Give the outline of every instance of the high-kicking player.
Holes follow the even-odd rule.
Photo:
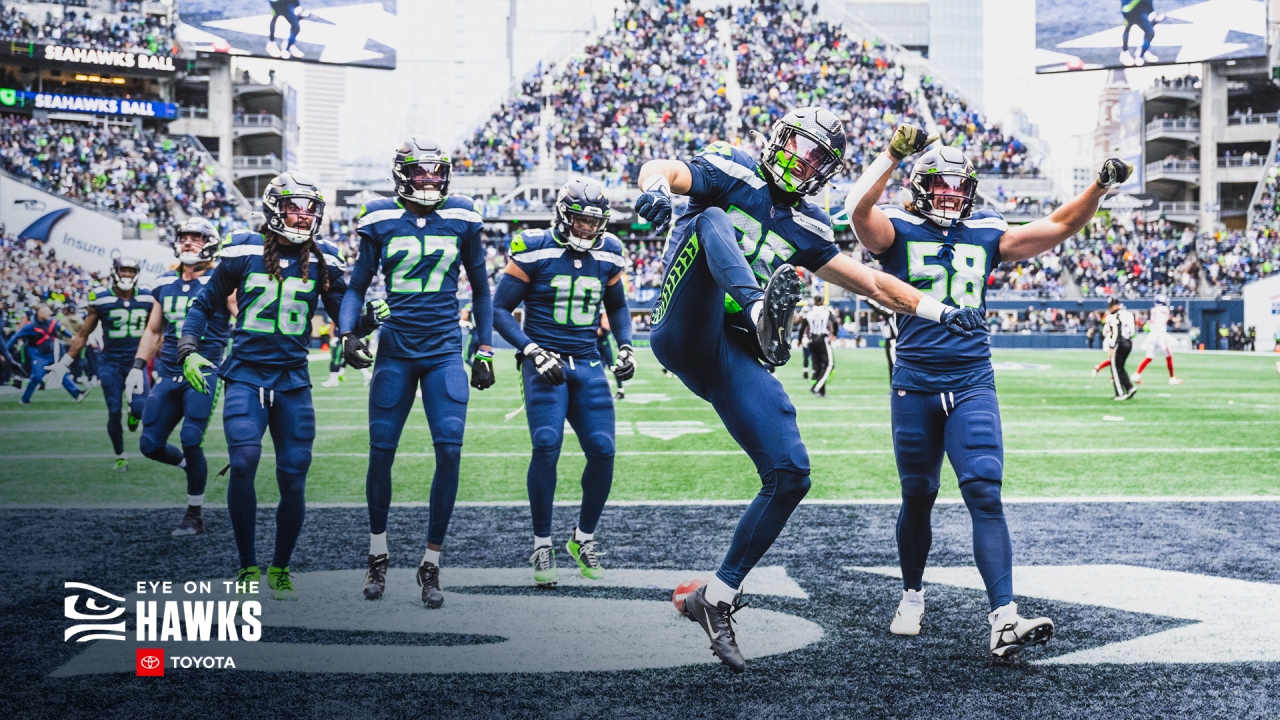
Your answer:
[[[265,432],[272,432],[280,497],[276,518],[276,539],[272,563],[267,570],[267,584],[276,600],[297,600],[289,565],[305,516],[305,486],[315,435],[315,419],[308,368],[311,322],[317,304],[323,302],[331,318],[338,314],[346,287],[343,278],[345,263],[338,248],[316,238],[325,203],[317,185],[304,173],[289,170],[270,181],[262,197],[265,220],[259,232],[237,231],[230,234],[220,250],[220,263],[187,311],[178,345],[178,358],[187,381],[199,392],[209,392],[205,369],[215,366],[198,351],[211,319],[221,312],[232,293],[237,293],[238,309],[230,354],[217,370],[225,385],[224,431],[230,456],[230,476],[227,503],[239,556],[238,586],[259,581],[261,574],[256,555],[255,532],[257,504],[254,484]],[[377,324],[378,310],[367,308],[358,331],[366,332]]]
[[[664,253],[664,278],[652,316],[651,346],[660,364],[674,372],[691,391],[712,404],[732,436],[754,461],[763,487],[742,515],[725,558],[710,583],[686,598],[684,607],[710,637],[713,652],[736,673],[746,668],[731,622],[742,580],[773,543],[809,487],[809,460],[797,428],[795,410],[780,382],[761,364],[782,365],[789,359],[793,314],[803,288],[794,265],[809,268],[824,280],[876,299],[899,312],[918,314],[946,324],[953,332],[967,333],[982,323],[977,311],[948,308],[897,279],[864,266],[838,251],[827,214],[805,197],[819,192],[843,165],[847,139],[838,117],[823,108],[807,107],[791,111],[776,122],[758,160],[722,142],[714,143],[690,161],[651,160],[641,168],[636,211],[660,230],[671,218],[671,192],[689,195],[689,211],[676,221]]]
[[[578,522],[565,546],[584,577],[603,578],[595,532],[612,484],[615,447],[615,417],[612,396],[596,337],[602,303],[606,314],[612,317],[620,352],[615,372],[620,380],[631,379],[636,366],[631,344],[631,323],[622,280],[624,261],[620,240],[605,232],[610,207],[602,186],[595,181],[573,179],[558,192],[551,230],[525,230],[512,240],[510,258],[495,297],[494,323],[501,336],[520,351],[526,413],[533,446],[527,481],[533,520],[534,552],[530,559],[537,585],[554,585],[558,580],[551,531],[557,468],[567,418],[587,459],[581,480],[583,498]],[[512,313],[523,301],[526,321],[522,330]]]
[[[361,246],[339,317],[347,364],[363,369],[374,362],[364,343],[353,334],[366,291],[377,271],[383,274],[392,315],[381,331],[369,397],[370,449],[366,486],[370,523],[370,540],[363,594],[369,600],[382,598],[389,561],[386,532],[392,493],[391,469],[402,432],[419,387],[435,450],[436,465],[431,487],[427,545],[416,575],[427,608],[440,608],[445,600],[439,586],[440,554],[456,497],[469,391],[463,362],[457,297],[459,274],[464,269],[473,290],[472,321],[480,341],[469,384],[480,391],[493,385],[492,301],[480,231],[483,222],[468,197],[447,194],[452,163],[433,140],[412,136],[396,150],[392,170],[398,197],[375,200],[363,207],[356,221]]]
[[[109,284],[91,291],[86,319],[71,342],[67,351],[51,371],[68,372],[72,364],[81,354],[95,328],[101,323],[103,331],[103,349],[98,365],[98,372],[108,412],[107,430],[116,456],[114,471],[125,472],[128,466],[128,456],[124,448],[122,420],[122,403],[129,366],[141,340],[154,301],[150,288],[138,286],[137,282],[141,267],[137,260],[118,256],[113,261]],[[127,400],[129,431],[136,431],[143,414],[143,404],[146,398],[144,389]]]
[[[209,270],[219,247],[217,229],[204,217],[190,217],[177,228],[174,251],[179,261],[179,267],[155,280],[152,292],[155,301],[125,385],[125,395],[132,398],[147,382],[147,364],[154,357],[160,379],[147,398],[143,413],[144,428],[140,442],[141,452],[150,459],[183,469],[187,483],[187,510],[172,534],[177,537],[204,533],[202,509],[209,469],[202,445],[220,392],[217,377],[211,369],[203,373],[210,392],[197,391],[185,378],[178,357],[178,343],[188,308],[210,280]],[[210,317],[199,343],[199,353],[216,364],[223,360],[231,318],[235,313],[235,300],[233,295]],[[168,443],[173,431],[181,420],[180,448]]]
[[[1143,345],[1145,352],[1145,357],[1132,377],[1133,384],[1142,384],[1141,375],[1158,351],[1165,356],[1169,377],[1169,385],[1180,385],[1183,381],[1175,376],[1172,355],[1172,345],[1167,328],[1170,317],[1170,308],[1168,298],[1163,295],[1157,295],[1149,318],[1150,332]]]
[[[1022,648],[1048,641],[1054,626],[1048,618],[1019,618],[1013,597],[1011,542],[1002,507],[1003,446],[987,325],[983,322],[969,338],[949,335],[934,325],[899,315],[896,319],[899,332],[891,395],[892,429],[903,499],[896,529],[904,591],[890,630],[896,634],[919,634],[924,609],[922,577],[932,540],[930,514],[940,486],[940,471],[944,452],[950,459],[972,519],[975,562],[986,584],[990,606],[990,651],[997,662],[1010,662]],[[845,204],[857,238],[889,272],[913,285],[936,301],[985,313],[985,288],[990,271],[1001,262],[1027,260],[1067,240],[1090,220],[1108,189],[1124,181],[1133,169],[1121,160],[1107,159],[1095,184],[1045,219],[1010,229],[998,212],[972,208],[978,181],[973,166],[960,150],[945,146],[928,150],[912,167],[909,184],[913,200],[905,207],[875,206],[893,171],[904,158],[925,148],[920,144],[902,141],[924,135],[919,129],[902,124],[890,145],[858,179]]]

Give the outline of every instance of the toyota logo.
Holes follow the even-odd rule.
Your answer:
[[[160,665],[160,661],[156,656],[150,655],[144,657],[139,661],[143,668],[150,670],[156,669]]]

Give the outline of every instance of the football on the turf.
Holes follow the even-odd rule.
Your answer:
[[[673,594],[673,603],[678,612],[687,617],[688,615],[684,610],[684,600],[690,594],[707,584],[706,580],[702,578],[694,578],[683,583],[676,588]]]

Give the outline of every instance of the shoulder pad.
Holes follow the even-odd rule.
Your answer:
[[[606,231],[602,236],[603,240],[601,249],[621,255],[624,254],[624,247],[620,239],[615,235]]]
[[[343,270],[346,269],[347,262],[340,248],[333,244],[327,241],[318,241],[317,245],[325,259],[327,265]]]
[[[914,214],[899,206],[893,205],[888,205],[879,207],[890,220],[900,220],[915,225],[920,225],[926,222],[926,218]]]
[[[736,148],[729,148],[726,143],[718,142],[713,144],[701,153],[697,157],[721,172],[735,179],[743,182],[754,189],[761,189],[766,187],[766,182],[760,174],[756,160],[745,152]],[[728,149],[728,154],[722,151]]]
[[[153,290],[170,285],[178,280],[176,273],[170,272],[162,275],[153,281],[152,288]]]
[[[467,210],[474,210],[475,206],[474,200],[470,196],[459,194],[450,194],[442,205],[442,209],[450,209],[459,208]]]
[[[799,227],[828,242],[834,242],[834,234],[829,218],[825,212],[812,203],[806,201],[792,210],[792,219]]]
[[[460,220],[470,223],[479,224],[483,222],[482,216],[474,210],[474,205],[469,197],[460,195],[450,195],[434,213],[442,219],[451,220]]]
[[[248,245],[264,245],[264,239],[261,234],[248,230],[237,230],[228,234],[223,244],[224,248],[233,246]]]
[[[962,220],[961,224],[974,229],[986,229],[1007,230],[1008,226],[1002,215],[993,209],[983,208],[971,214],[969,218]]]
[[[513,238],[510,244],[510,253],[516,253],[523,252],[527,250],[540,248],[550,236],[544,229],[529,229],[520,232]]]
[[[108,287],[104,286],[99,286],[94,288],[89,292],[88,299],[91,304],[102,304],[114,300],[114,295]]]

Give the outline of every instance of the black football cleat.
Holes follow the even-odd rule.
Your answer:
[[[756,323],[756,333],[763,360],[774,367],[783,365],[790,359],[790,338],[795,307],[801,298],[803,285],[795,269],[791,264],[782,264],[772,275],[765,289],[760,315]]]
[[[745,660],[737,645],[732,623],[732,615],[746,605],[735,599],[733,606],[722,601],[713,607],[706,598],[706,587],[703,586],[688,596],[684,602],[684,612],[702,627],[711,641],[711,651],[736,674],[744,673],[745,669]]]
[[[382,597],[385,589],[387,572],[389,568],[389,559],[387,554],[375,555],[369,554],[368,559],[368,569],[364,580],[363,595],[368,600],[377,600]]]
[[[198,509],[194,511],[189,507],[179,525],[170,534],[175,537],[182,537],[203,534],[204,532],[203,519]]]
[[[443,606],[444,596],[439,585],[439,569],[434,563],[424,562],[417,569],[417,582],[422,588],[422,601],[428,609],[437,609]]]

